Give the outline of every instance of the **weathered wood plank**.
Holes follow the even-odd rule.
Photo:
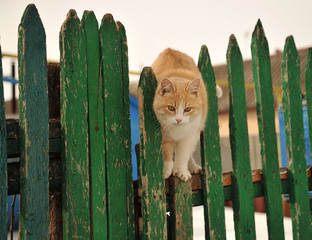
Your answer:
[[[265,207],[267,216],[268,232],[269,239],[284,239],[283,212],[283,208],[281,194],[281,184],[279,172],[279,167],[277,145],[277,140],[275,126],[274,102],[270,59],[268,43],[260,20],[259,20],[253,33],[251,47],[252,55],[253,75],[255,86],[259,132],[259,136],[261,147],[262,163],[264,186]]]
[[[293,239],[311,239],[310,213],[310,209],[308,191],[308,186],[306,169],[305,148],[303,123],[301,89],[300,74],[300,61],[293,37],[291,36],[286,39],[284,48],[282,66],[282,96],[284,115],[288,164],[289,170],[289,179],[292,183],[290,186],[290,200],[293,231]]]
[[[5,111],[5,107],[3,87],[3,83],[2,62],[2,58],[1,45],[0,48],[0,239],[7,239],[7,222],[8,220],[7,215],[8,211],[7,200],[8,191],[7,186],[7,181],[8,177],[7,172],[7,158],[6,145],[7,147],[6,138],[6,128]]]
[[[20,168],[20,181],[21,185],[20,194],[20,239],[48,239],[49,225],[48,217],[49,205],[48,169],[49,163],[48,132],[49,134],[48,123],[49,118],[48,105],[47,66],[45,31],[35,5],[32,4],[27,6],[19,26],[18,51],[19,75],[19,113],[20,111],[19,122]]]
[[[156,79],[151,68],[144,68],[140,78],[139,87],[139,114],[140,136],[140,151],[139,184],[142,191],[142,205],[143,227],[142,239],[167,239],[166,197],[163,172],[162,141],[160,127],[152,107],[155,91],[157,84]]]
[[[63,181],[62,191],[63,223],[63,239],[70,239],[77,238],[86,239],[90,239],[90,204],[89,200],[90,196],[89,181],[89,155],[88,132],[88,105],[87,101],[86,42],[84,32],[79,19],[75,11],[70,10],[65,21],[62,26],[60,34],[61,76],[61,123],[62,141]]]
[[[172,240],[180,240],[189,239],[189,240],[193,239],[193,227],[192,208],[193,204],[192,193],[192,188],[191,181],[184,182],[180,180],[180,179],[176,177],[172,177],[170,180],[170,204],[169,202],[170,208],[170,227],[171,231],[167,233],[170,234]]]
[[[124,120],[125,142],[126,170],[127,178],[126,176],[127,192],[127,202],[128,222],[127,220],[128,226],[128,240],[135,239],[134,231],[135,227],[134,222],[134,210],[133,187],[132,165],[131,138],[131,133],[130,112],[130,108],[129,85],[129,78],[128,55],[128,50],[126,32],[124,27],[121,22],[116,22],[117,26],[120,36],[121,47],[122,67],[123,88],[124,116]]]
[[[108,233],[109,239],[127,239],[127,228],[128,224],[127,207],[127,168],[126,157],[125,134],[123,84],[123,75],[120,36],[115,22],[112,15],[106,14],[102,20],[100,30],[101,55],[102,67],[104,103],[104,123],[106,138],[105,137],[106,157],[107,185],[107,205],[108,227]]]
[[[82,18],[82,25],[86,36],[87,58],[87,70],[88,92],[89,124],[90,163],[91,203],[92,201],[92,214],[91,225],[94,239],[107,239],[107,222],[106,189],[106,176],[105,147],[104,123],[103,104],[103,92],[102,81],[100,77],[100,56],[99,35],[98,24],[95,15],[92,11],[85,11]]]
[[[252,183],[249,150],[249,142],[247,124],[247,114],[245,92],[245,86],[243,68],[243,63],[241,53],[235,37],[231,35],[229,42],[227,54],[227,62],[230,105],[230,135],[231,149],[233,165],[232,186],[234,218],[235,232],[236,239],[256,239],[255,233],[254,212],[253,190]]]
[[[226,239],[224,204],[224,198],[222,176],[222,167],[220,147],[219,127],[218,120],[218,102],[216,94],[216,86],[215,77],[207,47],[206,46],[202,46],[199,58],[198,66],[200,70],[207,89],[208,101],[208,114],[206,122],[206,126],[202,135],[201,136],[201,149],[203,173],[202,177],[204,210],[205,220],[205,231],[206,239]]]

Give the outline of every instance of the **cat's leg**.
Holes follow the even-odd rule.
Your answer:
[[[194,157],[190,157],[188,164],[188,168],[191,174],[197,174],[202,172],[202,170],[201,166],[200,166],[197,164],[196,163],[193,158]]]
[[[163,151],[164,169],[164,178],[166,179],[170,177],[172,173],[173,167],[173,152],[174,142],[170,139],[163,137],[162,145],[163,147]]]
[[[190,135],[189,137],[183,138],[176,143],[175,155],[175,159],[173,167],[173,174],[174,176],[178,176],[182,181],[186,181],[190,179],[191,178],[191,174],[188,169],[188,163],[194,151],[197,141],[197,136],[195,135]]]

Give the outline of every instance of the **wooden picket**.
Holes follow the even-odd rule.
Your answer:
[[[1,45],[0,47],[0,239],[6,239],[7,237],[6,233],[7,231],[7,211],[8,213],[7,200],[8,193],[7,184],[8,180],[7,171],[7,154],[6,145],[7,147],[6,138],[6,132],[5,111],[5,107],[3,87],[2,63],[2,58]]]
[[[291,181],[290,190],[290,198],[293,232],[293,239],[310,239],[311,235],[310,202],[309,204],[308,185],[306,167],[305,149],[303,125],[302,104],[300,74],[300,61],[293,37],[291,36],[286,39],[284,48],[282,66],[282,97],[285,120],[285,127],[287,150],[287,154],[289,174],[289,180]]]
[[[235,233],[236,239],[256,239],[255,233],[254,212],[253,193],[249,152],[249,142],[247,124],[247,114],[245,92],[245,87],[242,56],[235,37],[231,35],[229,42],[227,54],[228,82],[229,80],[230,116],[230,137],[233,166],[232,183],[234,219],[235,227]]]
[[[216,94],[216,86],[215,77],[207,47],[206,46],[202,46],[199,58],[198,66],[202,74],[207,89],[208,101],[208,114],[206,122],[206,126],[201,138],[201,145],[203,174],[202,178],[203,188],[203,199],[205,222],[205,231],[206,239],[226,239],[224,204],[224,197],[222,177],[222,167],[220,147],[219,127],[218,120],[218,102]]]
[[[20,156],[20,239],[48,239],[49,227],[48,215],[49,209],[49,195],[48,178],[49,156],[48,135],[49,131],[48,124],[49,116],[48,107],[47,74],[47,66],[45,32],[37,10],[35,5],[29,5],[25,11],[19,26],[18,51],[19,75],[19,89],[20,93],[19,102],[19,134]]]
[[[87,73],[88,98],[89,128],[90,160],[90,175],[91,203],[92,209],[91,220],[93,224],[91,226],[94,238],[97,239],[101,238],[106,240],[107,230],[106,192],[105,149],[104,140],[105,137],[103,114],[104,107],[103,106],[103,91],[102,82],[100,76],[100,54],[99,35],[98,24],[95,15],[92,11],[85,11],[83,15],[81,23],[84,30],[86,39]]]
[[[105,133],[107,188],[107,204],[108,226],[108,235],[110,239],[127,239],[128,233],[127,229],[128,223],[127,192],[127,167],[125,130],[123,88],[122,54],[121,49],[120,34],[112,15],[108,14],[103,17],[100,29],[101,57],[103,82],[104,106],[104,123]]]
[[[259,19],[252,36],[252,42],[251,47],[252,53],[253,75],[254,79],[257,104],[257,109],[259,133],[261,147],[264,188],[265,205],[267,216],[269,239],[284,239],[283,216],[283,210],[281,194],[282,193],[279,169],[277,146],[277,141],[275,125],[274,102],[270,60],[268,43],[261,23]]]
[[[131,133],[130,110],[129,85],[129,78],[128,55],[128,48],[127,43],[126,32],[124,27],[121,22],[116,21],[116,24],[118,29],[121,46],[122,76],[122,80],[124,112],[123,118],[124,122],[124,130],[125,138],[124,142],[125,152],[126,176],[127,200],[127,213],[128,235],[128,240],[135,240],[135,231],[134,208],[133,187],[132,180],[133,182],[132,169],[132,163],[131,140]]]
[[[251,173],[246,113],[247,113],[244,83],[243,62],[239,47],[234,35],[230,36],[227,59],[230,105],[230,132],[233,172],[222,174],[218,117],[218,105],[214,72],[207,47],[202,45],[198,65],[207,88],[208,100],[208,113],[206,127],[201,136],[201,153],[203,173],[192,176],[191,181],[183,182],[174,176],[164,181],[160,126],[152,107],[157,82],[151,68],[145,67],[140,77],[139,91],[140,143],[137,147],[139,182],[132,182],[132,169],[129,100],[128,49],[125,28],[109,14],[103,17],[100,27],[93,11],[85,11],[81,21],[74,10],[70,10],[60,32],[61,71],[61,120],[49,119],[45,33],[36,7],[31,4],[26,8],[19,29],[20,120],[5,120],[1,58],[0,65],[0,239],[7,238],[7,195],[21,193],[20,226],[20,239],[49,239],[49,193],[62,189],[63,232],[57,237],[67,239],[193,239],[192,206],[204,205],[205,239],[226,239],[224,200],[233,200],[235,233],[237,239],[256,239],[254,213],[254,197],[264,196],[265,200],[269,239],[284,239],[282,194],[288,193],[290,197],[294,239],[309,239],[312,231],[308,190],[312,190],[312,167],[307,172],[304,146],[299,59],[293,38],[288,36],[285,45],[282,66],[283,105],[287,143],[288,169],[279,169],[270,58],[268,44],[260,19],[253,33],[251,46],[262,160],[262,169]],[[310,130],[312,127],[312,49],[309,49],[305,73],[307,104]],[[62,158],[49,163],[49,154],[62,154]],[[20,163],[6,163],[6,157],[20,157]]]
[[[151,68],[144,68],[141,75],[139,85],[139,110],[140,132],[140,163],[138,171],[139,175],[139,188],[141,189],[142,209],[143,226],[142,239],[150,240],[155,239],[167,239],[166,197],[163,173],[163,166],[161,141],[161,135],[160,126],[153,111],[152,106],[157,83],[155,77]]]
[[[61,78],[61,114],[62,148],[63,173],[62,186],[62,195],[63,199],[62,203],[63,213],[63,238],[68,239],[77,238],[90,239],[90,213],[89,160],[88,121],[87,83],[86,60],[86,43],[84,31],[76,12],[74,10],[70,10],[60,32]]]

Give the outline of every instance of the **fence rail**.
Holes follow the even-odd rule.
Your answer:
[[[208,98],[208,115],[205,129],[201,136],[201,153],[203,174],[193,175],[191,181],[183,182],[174,177],[164,180],[160,128],[152,108],[152,104],[156,86],[156,80],[151,67],[144,68],[140,78],[139,91],[140,144],[136,146],[138,159],[138,181],[132,182],[131,138],[130,133],[128,52],[125,28],[109,14],[105,15],[99,27],[93,11],[85,11],[81,21],[74,10],[70,10],[60,32],[60,85],[48,80],[44,29],[35,5],[29,5],[25,11],[19,29],[19,45],[20,115],[19,120],[5,120],[2,67],[0,63],[0,239],[7,238],[7,196],[20,193],[21,197],[20,222],[20,239],[29,239],[188,239],[193,239],[192,206],[204,205],[205,233],[206,239],[226,239],[224,201],[233,200],[234,218],[236,239],[256,239],[254,215],[254,198],[264,196],[265,200],[269,239],[284,239],[282,194],[289,194],[294,239],[311,239],[312,226],[310,205],[308,191],[312,189],[312,168],[305,165],[299,60],[293,37],[286,38],[282,67],[282,89],[287,141],[288,168],[279,168],[270,59],[268,45],[260,20],[256,25],[252,38],[251,46],[262,160],[262,170],[251,171],[248,140],[244,75],[242,58],[239,47],[234,35],[230,36],[227,54],[228,80],[230,99],[230,133],[233,173],[222,173],[215,76],[207,46],[202,46],[199,57],[198,65],[207,88]],[[309,117],[312,117],[312,65],[310,48],[306,68],[306,91]],[[51,221],[51,194],[61,191],[60,221]],[[20,162],[6,163],[9,157],[20,157]],[[57,223],[62,227],[58,232],[50,226]],[[57,99],[60,86],[60,103]]]

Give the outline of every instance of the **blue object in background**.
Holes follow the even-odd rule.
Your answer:
[[[137,142],[138,144],[140,140],[139,127],[139,119],[138,106],[138,102],[137,98],[130,96],[130,105],[131,125],[131,136],[132,154],[132,158],[133,176],[133,180],[137,180],[138,179],[137,166],[137,160],[135,150],[135,145]]]
[[[14,218],[13,229],[16,230],[18,229],[19,223],[19,196],[18,194],[15,201],[14,210]],[[9,230],[11,223],[11,207],[13,200],[14,195],[10,195],[9,197],[8,195],[8,230]]]
[[[279,128],[281,155],[281,166],[283,167],[288,167],[287,160],[286,139],[285,134],[284,114],[281,103],[278,107],[279,124]],[[302,106],[303,115],[304,133],[306,157],[307,165],[311,165],[310,144],[309,132],[308,115],[307,111],[306,100],[303,100],[303,108]]]
[[[3,81],[11,83],[14,85],[18,84],[18,80],[14,78],[8,77],[3,77]]]
[[[281,104],[280,103],[278,107],[279,125],[280,146],[281,152],[281,165],[282,167],[286,167],[288,166],[287,159],[286,138],[285,133],[284,114],[283,109]],[[307,111],[306,100],[303,100],[302,102],[303,120],[304,130],[305,150],[305,154],[307,165],[311,165],[310,143],[309,132],[308,114]],[[284,194],[285,200],[289,202],[289,199],[288,194]],[[308,196],[312,197],[312,191],[310,191]]]

